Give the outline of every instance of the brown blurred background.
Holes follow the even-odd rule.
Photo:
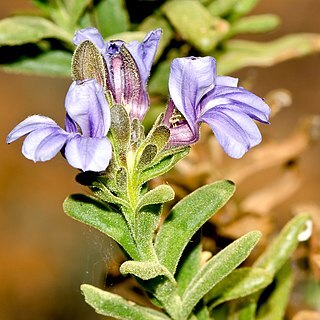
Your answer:
[[[105,265],[114,259],[113,252],[114,244],[96,232],[67,217],[62,210],[62,202],[68,194],[88,191],[76,183],[74,179],[77,171],[69,166],[60,155],[50,162],[34,164],[21,155],[21,140],[9,146],[5,144],[5,137],[15,125],[29,115],[36,114],[43,114],[53,118],[62,126],[64,119],[64,98],[71,80],[19,75],[6,74],[0,71],[1,113],[0,119],[1,123],[0,215],[0,320],[75,319],[101,319],[83,301],[79,288],[83,282],[101,285],[105,274]],[[273,89],[284,88],[291,92],[293,101],[292,106],[283,110],[272,120],[272,124],[264,129],[265,134],[277,140],[286,137],[297,124],[302,115],[320,114],[320,54],[286,62],[266,69],[250,68],[237,73],[237,76],[254,83],[252,90],[260,96],[264,96]],[[253,12],[278,14],[282,20],[282,25],[277,31],[267,35],[254,37],[258,40],[270,40],[282,35],[295,32],[320,32],[320,0],[261,0]],[[300,169],[303,173],[301,185],[290,200],[284,202],[276,208],[281,220],[286,221],[290,218],[289,208],[293,202],[315,203],[320,205],[319,191],[320,183],[320,146],[318,142],[300,158]],[[0,1],[0,18],[4,18],[11,13],[31,8],[31,1],[24,0]],[[237,192],[241,195],[241,186]]]

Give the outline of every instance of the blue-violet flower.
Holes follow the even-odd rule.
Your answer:
[[[202,121],[207,123],[211,128],[220,144],[228,155],[235,158],[241,158],[248,150],[261,142],[261,135],[259,129],[252,119],[268,124],[268,120],[270,113],[270,109],[266,103],[259,97],[241,87],[237,87],[238,79],[225,76],[216,76],[216,62],[214,58],[210,57],[197,58],[191,57],[174,59],[171,65],[169,84],[170,99],[165,116],[164,122],[170,129],[170,135],[169,146],[188,145],[198,141],[199,137],[199,127]]]
[[[136,118],[142,120],[149,107],[149,98],[146,89],[147,82],[160,39],[161,35],[161,29],[154,30],[147,34],[141,43],[137,41],[126,43],[119,40],[106,42],[96,28],[86,28],[77,32],[73,40],[75,45],[79,46],[83,42],[88,40],[94,44],[101,54],[105,62],[106,82],[106,88],[111,91],[115,103],[124,105],[128,112],[131,119]]]
[[[27,134],[28,134],[23,144],[22,151],[25,157],[36,162],[51,160],[60,150],[71,166],[86,171],[104,171],[108,165],[112,155],[112,149],[111,144],[106,136],[110,127],[110,109],[105,96],[103,88],[98,83],[93,79],[82,82],[73,82],[70,87],[65,100],[66,113],[65,126],[65,130],[61,128],[51,119],[47,117],[39,115],[34,115],[29,117],[16,126],[9,134],[6,141],[10,143]]]

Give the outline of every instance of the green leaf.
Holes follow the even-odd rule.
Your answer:
[[[245,15],[251,11],[255,6],[257,4],[258,0],[237,0],[232,8],[232,13],[231,11],[230,19],[232,19],[234,20],[240,17]]]
[[[170,70],[170,66],[172,61],[172,59],[168,59],[168,60],[161,61],[158,65],[155,71],[156,72],[153,72],[149,82],[148,89],[150,93],[150,94],[157,95],[161,95],[165,96],[168,95],[168,82]]]
[[[280,25],[280,20],[278,16],[271,14],[262,14],[260,15],[254,15],[240,19],[231,24],[230,29],[228,33],[228,37],[241,33],[263,33],[271,31]]]
[[[289,258],[296,248],[299,242],[298,235],[306,228],[306,224],[310,219],[310,215],[304,214],[295,216],[291,221],[289,221],[286,225],[281,231],[280,233],[268,247],[266,251],[256,260],[253,266],[255,267],[262,268],[273,275],[275,275],[285,263]]]
[[[159,260],[168,270],[174,274],[178,263],[184,249],[197,230],[228,201],[234,192],[235,188],[234,184],[229,181],[221,181],[208,185],[207,185],[195,191],[187,196],[174,206],[169,215],[160,228],[155,241],[155,246]]]
[[[72,45],[73,34],[67,32],[50,21],[46,19],[41,17],[31,16],[13,16],[15,17],[6,18],[0,21],[0,46],[7,45],[11,46],[37,42],[42,39],[47,38],[55,38],[66,42]]]
[[[301,232],[303,232],[306,227],[306,223],[310,220],[310,216],[306,214],[302,214],[295,217],[290,221],[286,225],[281,231],[280,233],[268,247],[264,253],[259,257],[253,265],[255,267],[264,269],[274,277],[277,272],[281,269],[296,248],[299,242],[299,236]],[[254,319],[258,300],[262,292],[262,290],[247,297],[237,301],[232,305],[230,319]]]
[[[98,28],[103,37],[108,37],[114,34],[121,33],[129,30],[130,24],[129,16],[126,7],[124,0],[100,0],[94,8],[94,12],[97,25],[97,29]]]
[[[0,65],[2,69],[8,72],[20,73],[41,75],[52,76],[70,77],[71,71],[70,72],[72,54],[64,51],[49,51],[41,54],[35,57],[26,57],[13,63],[5,64]]]
[[[199,230],[195,235],[189,243],[186,248],[180,260],[176,275],[178,286],[178,292],[181,297],[184,294],[185,290],[190,283],[195,274],[200,270],[201,266],[201,255],[202,251],[201,238],[201,233]]]
[[[169,152],[167,153],[172,152],[166,156],[166,153],[161,153],[159,157],[155,157],[150,166],[145,170],[144,170],[140,176],[139,181],[140,185],[144,184],[146,182],[167,172],[174,167],[175,164],[189,153],[190,148],[188,147],[184,147],[179,149],[177,148],[174,152],[172,148],[166,151]],[[163,156],[162,160],[160,157],[162,157]]]
[[[202,52],[208,52],[213,50],[221,36],[228,30],[225,28],[217,28],[218,18],[214,18],[204,6],[197,1],[189,0],[180,0],[178,1],[168,1],[161,7],[163,12],[182,38],[191,44],[197,49]]]
[[[71,26],[75,26],[77,22],[84,12],[85,10],[89,5],[92,1],[93,0],[65,0],[65,6],[68,13],[68,19]]]
[[[155,188],[149,191],[140,199],[136,210],[137,212],[141,210],[144,206],[155,204],[160,204],[173,200],[175,195],[174,190],[168,185],[160,185]]]
[[[166,276],[171,282],[175,284],[176,282],[174,278],[170,272],[163,266],[156,262],[146,261],[125,261],[120,267],[120,272],[124,275],[128,274],[132,274],[142,279],[143,280],[149,280],[154,278],[158,276]]]
[[[85,301],[94,308],[97,313],[106,316],[112,317],[116,319],[127,320],[159,320],[170,319],[165,315],[152,309],[140,306],[117,295],[97,288],[87,284],[82,284],[81,289],[85,297]]]
[[[292,273],[292,269],[290,263],[291,262],[287,262],[279,271],[276,275],[275,282],[276,282],[276,286],[274,290],[271,294],[267,301],[262,305],[258,312],[256,320],[279,320],[284,319],[285,312],[290,296],[293,283]]]
[[[127,43],[134,41],[136,41],[136,40],[140,42],[143,40],[146,34],[142,31],[134,31],[128,32],[130,31],[126,32],[125,32],[114,34],[106,38],[106,41],[119,40],[121,40]]]
[[[145,19],[142,22],[138,27],[137,30],[147,32],[160,28],[162,29],[162,36],[159,44],[154,63],[158,61],[166,47],[169,46],[170,42],[173,37],[173,31],[170,25],[166,19],[162,16],[156,14],[152,14],[154,15],[149,16]]]
[[[63,206],[65,213],[71,217],[90,226],[91,226],[106,234],[120,244],[124,249],[133,259],[138,260],[140,255],[137,251],[135,243],[124,217],[120,212],[116,212],[103,202],[91,197],[79,194],[69,196],[64,202]]]
[[[212,1],[207,7],[208,11],[210,12],[212,16],[221,17],[228,15],[232,10],[232,9],[238,0],[214,0],[216,1]]]
[[[258,42],[243,40],[229,40],[223,43],[223,49],[224,53],[221,56],[217,57],[217,74],[228,74],[242,68],[250,66],[268,67],[281,62],[320,51],[320,34],[300,34],[294,34],[285,36],[273,41],[260,43]]]
[[[241,268],[236,270],[235,270],[229,275],[221,281],[211,290],[208,293],[205,297],[205,300],[211,309],[224,302],[243,297],[253,293],[259,290],[263,289],[271,283],[273,278],[272,275],[263,269],[257,268]]]
[[[190,284],[186,289],[182,299],[183,308],[182,308],[185,319],[191,312],[194,307],[201,299],[206,294],[220,281],[224,278],[242,262],[247,258],[251,251],[259,240],[261,236],[261,233],[257,231],[253,231],[248,233],[232,243],[208,261],[193,278]]]

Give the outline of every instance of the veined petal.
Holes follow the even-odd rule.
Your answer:
[[[198,117],[198,110],[200,101],[204,95],[214,87],[215,79],[215,61],[212,57],[196,58],[191,57],[189,58],[180,58],[174,59],[171,65],[169,80],[169,89],[170,95],[176,107],[183,115],[191,126],[195,125]],[[192,130],[196,131],[195,126]]]
[[[52,159],[62,148],[66,142],[68,138],[69,134],[62,129],[58,127],[49,127],[45,128],[42,128],[32,131],[26,138],[23,144],[22,151],[23,155],[27,158],[36,162],[39,161],[46,161]]]
[[[83,135],[89,137],[102,137],[106,135],[110,127],[110,111],[109,106],[105,97],[103,87],[97,83],[96,79],[93,79],[82,82],[73,82],[71,85],[67,94],[65,104],[68,115],[80,128]],[[71,126],[67,126],[66,129],[73,130]]]
[[[247,115],[233,110],[221,108],[214,108],[205,113],[201,118],[201,120],[207,123],[213,131],[218,141],[228,155],[234,158],[240,158],[251,148],[261,142],[261,135],[258,128],[252,119]]]
[[[270,114],[270,110],[269,106],[265,103],[263,99],[248,91],[243,88],[239,87],[224,86],[220,85],[216,85],[214,89],[208,93],[201,103],[201,113],[204,114],[208,110],[220,106],[229,106],[236,111],[245,113],[254,119],[267,124]]]
[[[54,128],[60,128],[56,123],[56,122],[49,118],[44,116],[36,115],[34,115],[27,118],[21,122],[11,131],[7,137],[6,142],[8,144],[27,134],[31,132],[39,129]]]
[[[217,76],[216,78],[216,82],[215,84],[220,86],[224,86],[237,87],[239,78],[236,78],[228,76]]]
[[[133,57],[138,67],[140,74],[141,79],[143,86],[146,86],[147,81],[149,77],[151,68],[153,63],[160,39],[161,38],[162,30],[159,28],[148,33],[145,37],[141,43],[135,41],[125,45]]]
[[[65,156],[69,164],[74,167],[80,169],[84,171],[93,171],[97,172],[102,171],[106,169],[110,161],[112,154],[112,147],[110,142],[107,137],[98,138],[90,137],[85,137],[78,135],[68,141],[65,148]]]
[[[76,32],[74,37],[73,39],[73,43],[78,46],[80,44],[85,40],[89,40],[97,47],[100,52],[103,52],[105,47],[105,43],[103,38],[97,29],[92,27],[82,29]]]

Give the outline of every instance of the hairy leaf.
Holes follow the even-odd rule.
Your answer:
[[[187,196],[174,206],[171,212],[163,224],[160,228],[155,241],[155,246],[160,262],[164,265],[174,274],[178,263],[184,249],[192,237],[200,227],[226,203],[232,195],[234,193],[235,187],[233,183],[229,181],[220,181],[209,185],[207,185],[195,191]]]

